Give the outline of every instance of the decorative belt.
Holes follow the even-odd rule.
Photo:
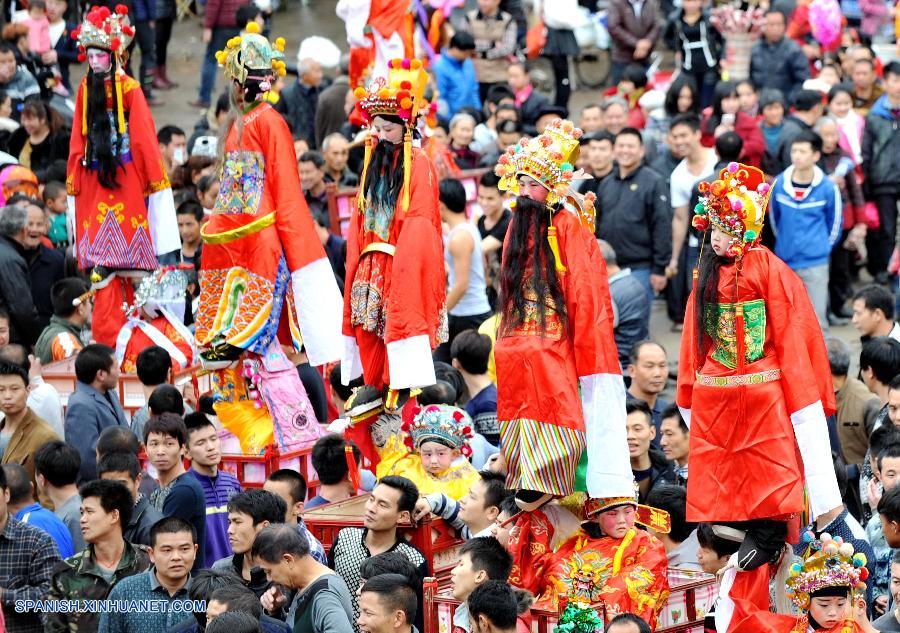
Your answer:
[[[275,212],[273,211],[245,225],[219,233],[207,233],[205,229],[208,223],[204,224],[201,230],[201,237],[204,242],[211,244],[224,244],[247,236],[258,232],[274,224],[275,220]]]
[[[726,387],[761,384],[780,380],[782,373],[781,369],[775,369],[755,373],[727,376],[707,376],[697,373],[696,382],[704,386],[717,387]]]
[[[392,257],[396,254],[396,246],[383,242],[374,242],[364,247],[359,257],[368,253],[379,252],[386,254]]]

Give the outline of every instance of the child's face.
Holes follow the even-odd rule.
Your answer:
[[[440,475],[448,469],[455,458],[459,456],[459,451],[437,442],[432,442],[428,441],[421,444],[418,451],[424,468],[428,473],[435,475]]]
[[[624,505],[612,509],[602,513],[596,518],[596,522],[600,527],[603,533],[611,538],[618,539],[624,538],[629,529],[633,528],[635,520],[635,508],[631,505]]]
[[[697,558],[703,572],[715,575],[727,563],[728,557],[726,556],[719,557],[713,549],[707,548],[701,545],[696,552]]]
[[[29,16],[33,19],[40,19],[46,17],[45,9],[38,7],[30,7],[29,10]]]
[[[831,629],[848,616],[851,602],[847,596],[833,596],[831,597],[815,597],[811,599],[809,612],[811,617],[822,627],[826,630]]]
[[[626,80],[621,80],[618,84],[618,92],[623,95],[630,95],[634,91],[636,87],[634,83],[630,81]]]
[[[213,182],[205,192],[200,195],[200,201],[204,209],[211,209],[213,208],[220,189],[220,183],[218,180]]]
[[[67,197],[65,191],[61,191],[56,197],[45,200],[45,203],[49,211],[56,214],[65,213],[67,209]]]

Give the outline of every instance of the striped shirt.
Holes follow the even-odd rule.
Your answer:
[[[123,601],[118,603],[124,605],[131,601],[153,601],[153,608],[121,609],[101,614],[98,633],[147,633],[163,631],[188,619],[194,619],[194,609],[188,600],[188,590],[190,580],[172,596],[158,581],[154,567],[147,571],[122,579],[113,587],[108,597],[108,601]],[[165,609],[161,608],[162,602],[169,602]],[[136,605],[150,605],[148,602],[141,603],[135,602]]]
[[[194,476],[201,486],[205,495],[206,517],[206,535],[205,558],[208,563],[230,556],[232,552],[227,534],[228,520],[227,506],[230,499],[244,490],[239,481],[232,473],[219,470],[214,478],[198,473],[192,467],[188,472]]]

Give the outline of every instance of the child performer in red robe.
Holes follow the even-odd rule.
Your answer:
[[[676,400],[691,430],[691,476],[688,483],[687,520],[712,522],[718,536],[741,542],[737,557],[738,571],[731,594],[766,610],[768,605],[768,564],[780,553],[787,537],[789,521],[795,523],[804,508],[804,483],[807,488],[814,518],[842,504],[832,465],[826,418],[835,411],[835,401],[823,336],[800,278],[759,242],[770,189],[758,169],[731,162],[712,185],[701,183],[701,200],[692,223],[700,230],[711,229],[711,252],[702,255],[685,317]]]
[[[92,6],[81,26],[72,33],[78,42],[80,57],[88,60],[89,68],[78,89],[67,169],[67,189],[70,215],[74,223],[74,239],[79,268],[92,271],[91,279],[94,284],[94,311],[104,317],[93,322],[93,338],[112,347],[126,318],[120,306],[133,300],[133,288],[129,277],[141,277],[158,268],[157,256],[178,250],[181,246],[170,183],[162,163],[153,120],[139,83],[124,73],[124,57],[134,34],[125,5],[118,5],[113,13],[106,7]]]

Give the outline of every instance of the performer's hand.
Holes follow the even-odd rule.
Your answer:
[[[885,594],[875,599],[873,603],[873,611],[875,615],[880,616],[884,614],[888,606],[888,598]]]
[[[207,44],[211,42],[212,38],[212,29],[204,28],[202,34],[202,39],[203,43]]]
[[[260,603],[265,610],[270,613],[274,613],[281,609],[286,603],[286,598],[277,586],[273,584],[260,598]]]
[[[415,507],[413,516],[415,521],[421,521],[431,513],[432,509],[428,501],[425,497],[420,497],[417,502]]]
[[[654,291],[658,293],[662,292],[665,288],[667,284],[667,277],[664,275],[650,274],[650,283]]]

